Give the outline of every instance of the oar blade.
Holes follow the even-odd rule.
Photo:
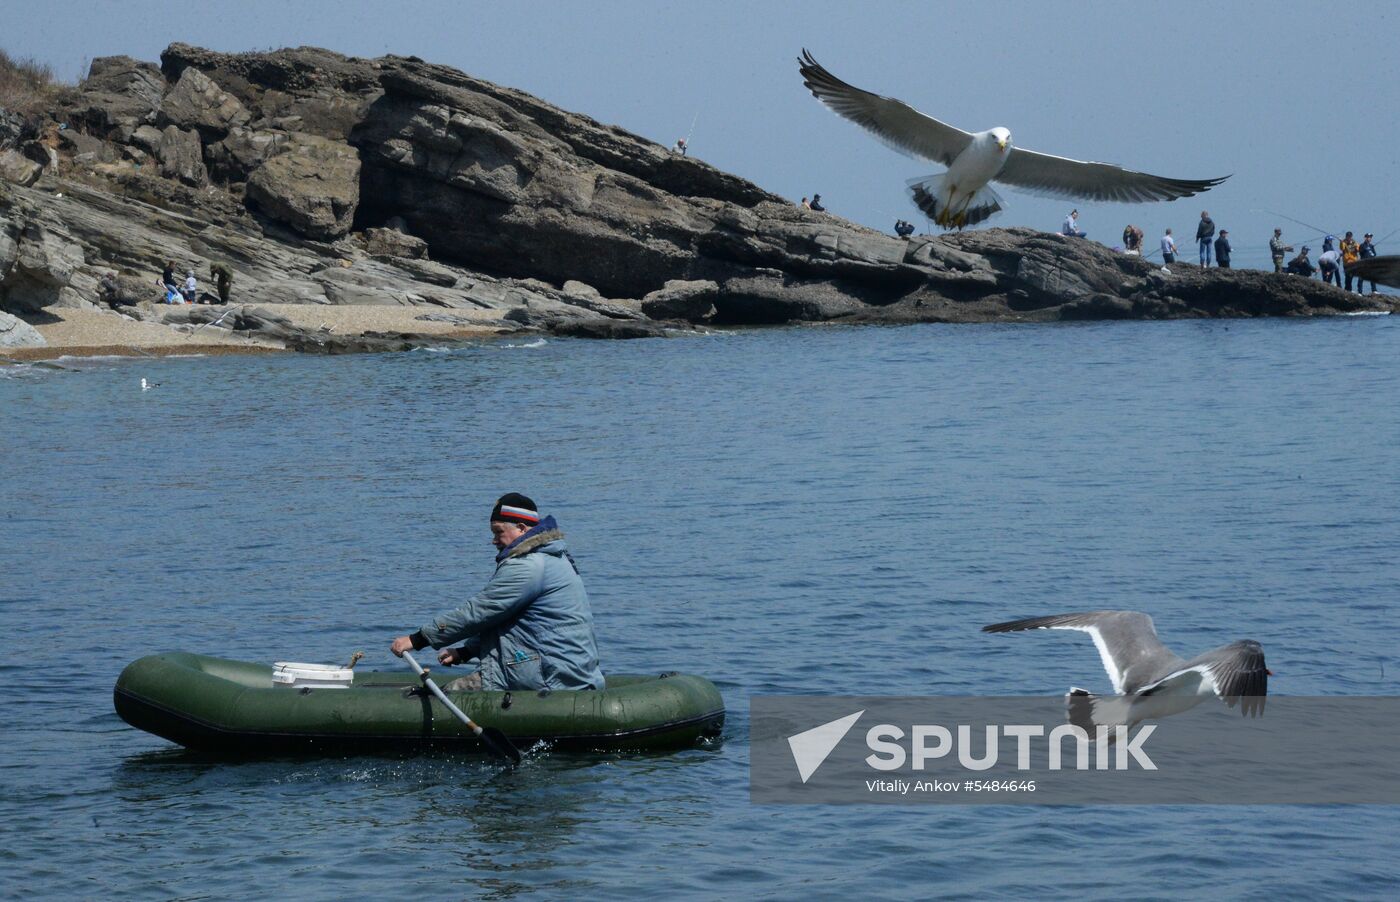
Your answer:
[[[479,736],[487,750],[498,757],[508,760],[515,764],[522,763],[522,754],[502,731],[493,727],[483,727]]]

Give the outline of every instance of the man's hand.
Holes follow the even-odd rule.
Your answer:
[[[395,656],[402,657],[406,651],[412,650],[413,646],[411,636],[405,635],[396,638],[391,645],[391,651]]]
[[[466,662],[460,653],[460,649],[455,647],[443,649],[438,653],[438,659],[440,663],[446,666],[451,666]]]

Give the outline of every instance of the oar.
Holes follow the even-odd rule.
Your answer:
[[[452,702],[428,675],[428,671],[423,668],[409,652],[404,652],[403,657],[431,692],[461,721],[466,725],[492,754],[516,764],[520,763],[522,759],[521,753],[499,729],[489,727],[484,728],[477,724]]]

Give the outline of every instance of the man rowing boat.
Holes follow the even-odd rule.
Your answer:
[[[496,503],[490,517],[491,540],[498,550],[495,572],[485,587],[458,607],[440,613],[414,633],[396,638],[390,648],[395,655],[429,646],[442,650],[437,657],[445,666],[478,661],[480,670],[445,687],[451,689],[515,690],[524,689],[604,689],[604,680],[599,664],[592,615],[583,582],[553,516],[541,518],[534,502],[524,495],[509,492]]]

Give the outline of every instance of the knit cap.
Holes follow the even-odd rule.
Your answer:
[[[490,522],[511,522],[531,526],[537,525],[540,518],[535,502],[523,494],[515,493],[507,493],[498,500],[492,510],[490,517]]]

